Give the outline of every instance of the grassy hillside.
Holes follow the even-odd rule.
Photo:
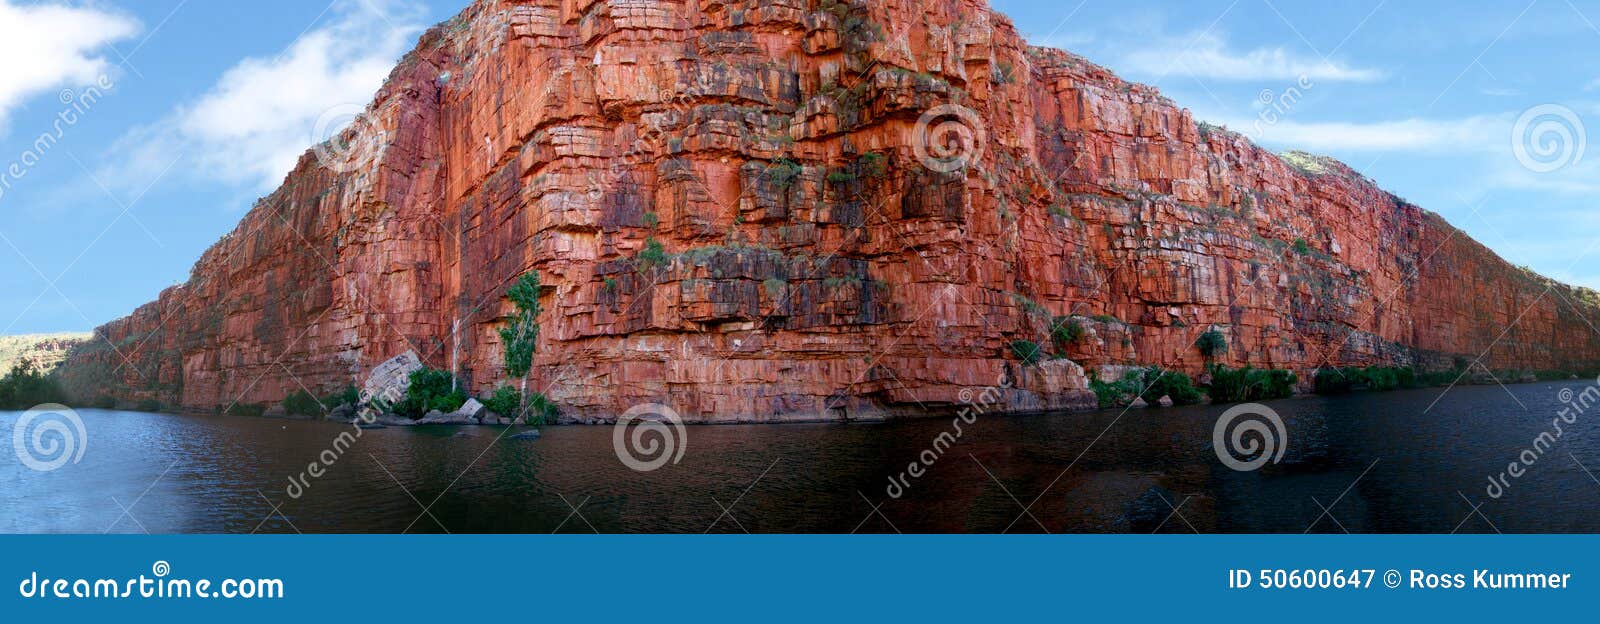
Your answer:
[[[84,333],[65,333],[0,336],[0,374],[11,369],[14,364],[24,359],[31,360],[40,371],[47,372],[53,370],[66,356],[71,348],[91,338],[93,334]]]

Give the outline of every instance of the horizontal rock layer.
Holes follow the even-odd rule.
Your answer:
[[[661,403],[690,421],[883,418],[974,406],[1011,411],[1092,407],[1082,368],[1154,363],[1197,373],[1207,361],[1194,345],[1201,332],[1216,328],[1229,344],[1219,362],[1309,370],[1334,365],[1398,364],[1438,370],[1477,360],[1494,369],[1569,369],[1600,361],[1594,293],[1557,284],[1511,266],[1440,219],[1327,158],[1269,153],[1232,132],[1205,126],[1151,88],[1126,82],[1071,53],[1027,46],[1011,24],[979,0],[684,0],[480,0],[423,36],[350,131],[304,156],[284,183],[198,261],[188,282],[102,329],[61,371],[74,391],[204,410],[276,402],[297,389],[323,392],[350,385],[388,357],[413,349],[431,366],[455,369],[477,394],[505,383],[498,331],[512,311],[503,291],[525,270],[541,273],[543,314],[532,387],[546,391],[570,419],[608,419],[639,403]],[[1053,344],[1052,319],[1068,315],[1085,330],[1075,343]],[[1013,341],[1039,342],[1055,358],[1033,366],[1018,359]]]

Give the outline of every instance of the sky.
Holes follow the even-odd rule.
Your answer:
[[[0,334],[89,330],[155,298],[161,289],[184,282],[200,253],[237,224],[254,200],[275,188],[303,151],[336,131],[367,103],[391,67],[427,26],[451,17],[467,0],[278,0],[268,4],[203,0],[0,0],[0,58],[10,59],[0,84]],[[1600,148],[1588,153],[1586,124],[1600,119],[1600,1],[1435,2],[1372,0],[1320,3],[1262,0],[1188,1],[1090,0],[990,0],[1035,44],[1069,49],[1129,79],[1154,85],[1201,120],[1229,127],[1274,150],[1301,149],[1336,157],[1400,196],[1440,214],[1508,260],[1568,282],[1600,289],[1600,216],[1593,199],[1600,190]]]

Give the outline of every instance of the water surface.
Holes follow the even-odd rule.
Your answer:
[[[888,481],[929,450],[940,433],[954,431],[948,418],[862,424],[690,426],[682,462],[649,472],[634,472],[617,459],[609,426],[549,426],[538,441],[506,440],[497,427],[369,429],[296,499],[285,488],[350,427],[331,423],[79,409],[89,439],[81,462],[44,473],[29,469],[9,450],[0,455],[0,532],[646,532],[1304,532],[1600,532],[1600,484],[1583,468],[1600,469],[1600,425],[1582,415],[1498,500],[1485,494],[1489,476],[1505,470],[1557,416],[1561,389],[1589,387],[1572,382],[1427,390],[1269,401],[1285,422],[1289,441],[1283,461],[1246,473],[1219,462],[1210,440],[1221,406],[977,418],[898,499],[887,496]],[[0,432],[10,433],[20,413],[0,412]]]

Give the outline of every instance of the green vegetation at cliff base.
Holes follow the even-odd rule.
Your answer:
[[[1101,408],[1125,407],[1138,399],[1155,406],[1165,396],[1175,405],[1189,405],[1201,403],[1203,395],[1218,403],[1266,400],[1291,397],[1298,378],[1293,372],[1281,369],[1258,369],[1248,366],[1236,369],[1220,365],[1213,365],[1207,368],[1208,383],[1198,385],[1191,377],[1184,373],[1164,369],[1158,366],[1128,369],[1120,379],[1112,381],[1101,380],[1091,371],[1090,387],[1097,397]]]
[[[1164,396],[1175,405],[1199,404],[1205,396],[1215,403],[1235,403],[1287,398],[1294,394],[1299,378],[1294,372],[1282,369],[1235,368],[1214,364],[1207,367],[1202,384],[1182,373],[1164,369],[1158,366],[1132,368],[1125,371],[1120,379],[1102,381],[1093,369],[1089,373],[1091,390],[1095,393],[1101,408],[1121,408],[1140,400],[1149,405],[1157,405]],[[1470,372],[1465,361],[1458,361],[1455,368],[1421,373],[1410,367],[1342,367],[1318,369],[1314,374],[1311,392],[1322,395],[1334,395],[1360,391],[1385,391],[1446,386],[1456,383],[1479,383]],[[1600,375],[1600,370],[1568,371],[1484,371],[1479,375],[1487,375],[1503,383],[1516,383],[1578,379],[1593,379]]]
[[[65,401],[64,394],[53,377],[45,375],[29,360],[24,359],[15,363],[9,372],[0,381],[0,409],[15,410],[26,410],[43,403],[61,403]]]

